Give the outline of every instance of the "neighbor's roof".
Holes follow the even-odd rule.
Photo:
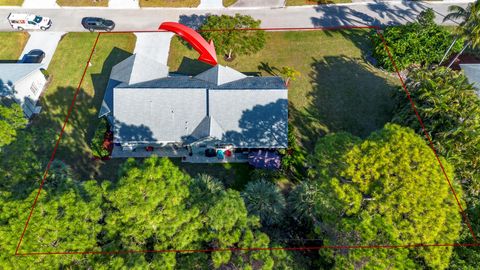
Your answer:
[[[31,73],[35,71],[43,66],[43,64],[17,63],[4,63],[0,64],[0,79],[5,83],[11,82],[14,83],[29,75]]]
[[[3,83],[0,83],[0,95],[7,93],[3,93],[5,89],[3,84],[13,85],[17,82],[26,77],[33,72],[44,66],[40,64],[16,63],[5,63],[0,65],[0,81]]]
[[[470,83],[474,85],[474,86],[477,90],[477,93],[480,97],[480,64],[460,64],[460,66],[463,71],[465,75],[468,79]]]

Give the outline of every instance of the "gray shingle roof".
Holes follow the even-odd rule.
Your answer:
[[[249,77],[228,83],[218,85],[192,77],[186,76],[176,76],[174,77],[170,77],[129,85],[128,88],[172,88],[176,87],[181,88],[198,88],[221,89],[260,89],[264,90],[273,89],[284,89],[285,87],[284,81],[278,77]]]
[[[131,84],[162,78],[168,76],[169,68],[165,65],[154,60],[146,56],[139,54],[134,54],[124,60],[113,67],[110,75],[110,79]]]
[[[173,76],[131,84],[124,83],[120,84],[111,78],[101,110],[100,114],[112,111],[114,118],[114,141],[118,143],[158,143],[177,142],[190,143],[196,140],[208,137],[216,138],[226,143],[232,143],[238,147],[255,148],[280,148],[287,147],[288,118],[288,94],[282,79],[278,77],[248,77],[230,68],[216,66],[195,77],[183,76]],[[225,79],[216,75],[227,72],[233,73]]]

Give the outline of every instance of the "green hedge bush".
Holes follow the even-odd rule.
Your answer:
[[[105,134],[108,130],[108,123],[105,118],[101,118],[101,119],[98,125],[93,138],[92,139],[90,147],[94,156],[97,157],[101,158],[109,156],[109,151],[103,147],[103,145]]]
[[[432,10],[428,9],[420,14],[417,21],[401,26],[392,26],[388,27],[384,30],[383,34],[392,56],[399,70],[403,70],[414,64],[426,66],[440,62],[444,54],[454,40],[454,36],[445,28],[435,24],[434,20],[435,16]],[[380,36],[375,35],[373,39],[374,43],[373,55],[376,59],[381,67],[389,71],[395,71],[394,67],[384,46],[383,41]],[[463,43],[463,39],[458,39],[452,48],[451,53],[457,53],[462,49]]]

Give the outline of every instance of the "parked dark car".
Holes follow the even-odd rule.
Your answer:
[[[43,51],[38,49],[33,49],[35,50],[32,50],[23,56],[21,60],[19,61],[22,63],[41,63],[45,56],[45,54]]]
[[[86,29],[92,32],[96,30],[101,30],[110,31],[114,29],[115,25],[115,24],[112,20],[108,20],[103,18],[93,17],[86,17],[82,19],[82,26]]]

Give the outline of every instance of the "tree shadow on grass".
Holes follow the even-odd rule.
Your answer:
[[[311,67],[310,80],[312,88],[309,94],[310,104],[305,108],[297,108],[291,103],[289,107],[289,113],[290,121],[297,129],[300,140],[303,146],[312,150],[318,138],[326,133],[345,131],[360,137],[365,138],[372,132],[383,127],[385,123],[391,120],[394,103],[393,96],[396,86],[383,77],[374,73],[373,68],[360,59],[354,59],[344,56],[329,56],[322,59],[314,59]]]
[[[392,84],[384,78],[374,73],[371,66],[367,65],[360,59],[354,59],[343,56],[328,56],[322,60],[314,59],[310,76],[313,90],[310,94],[311,100],[311,105],[306,111],[313,116],[326,126],[330,132],[346,131],[363,138],[367,136],[372,132],[383,127],[384,124],[391,120],[394,103],[393,96],[396,86]]]

